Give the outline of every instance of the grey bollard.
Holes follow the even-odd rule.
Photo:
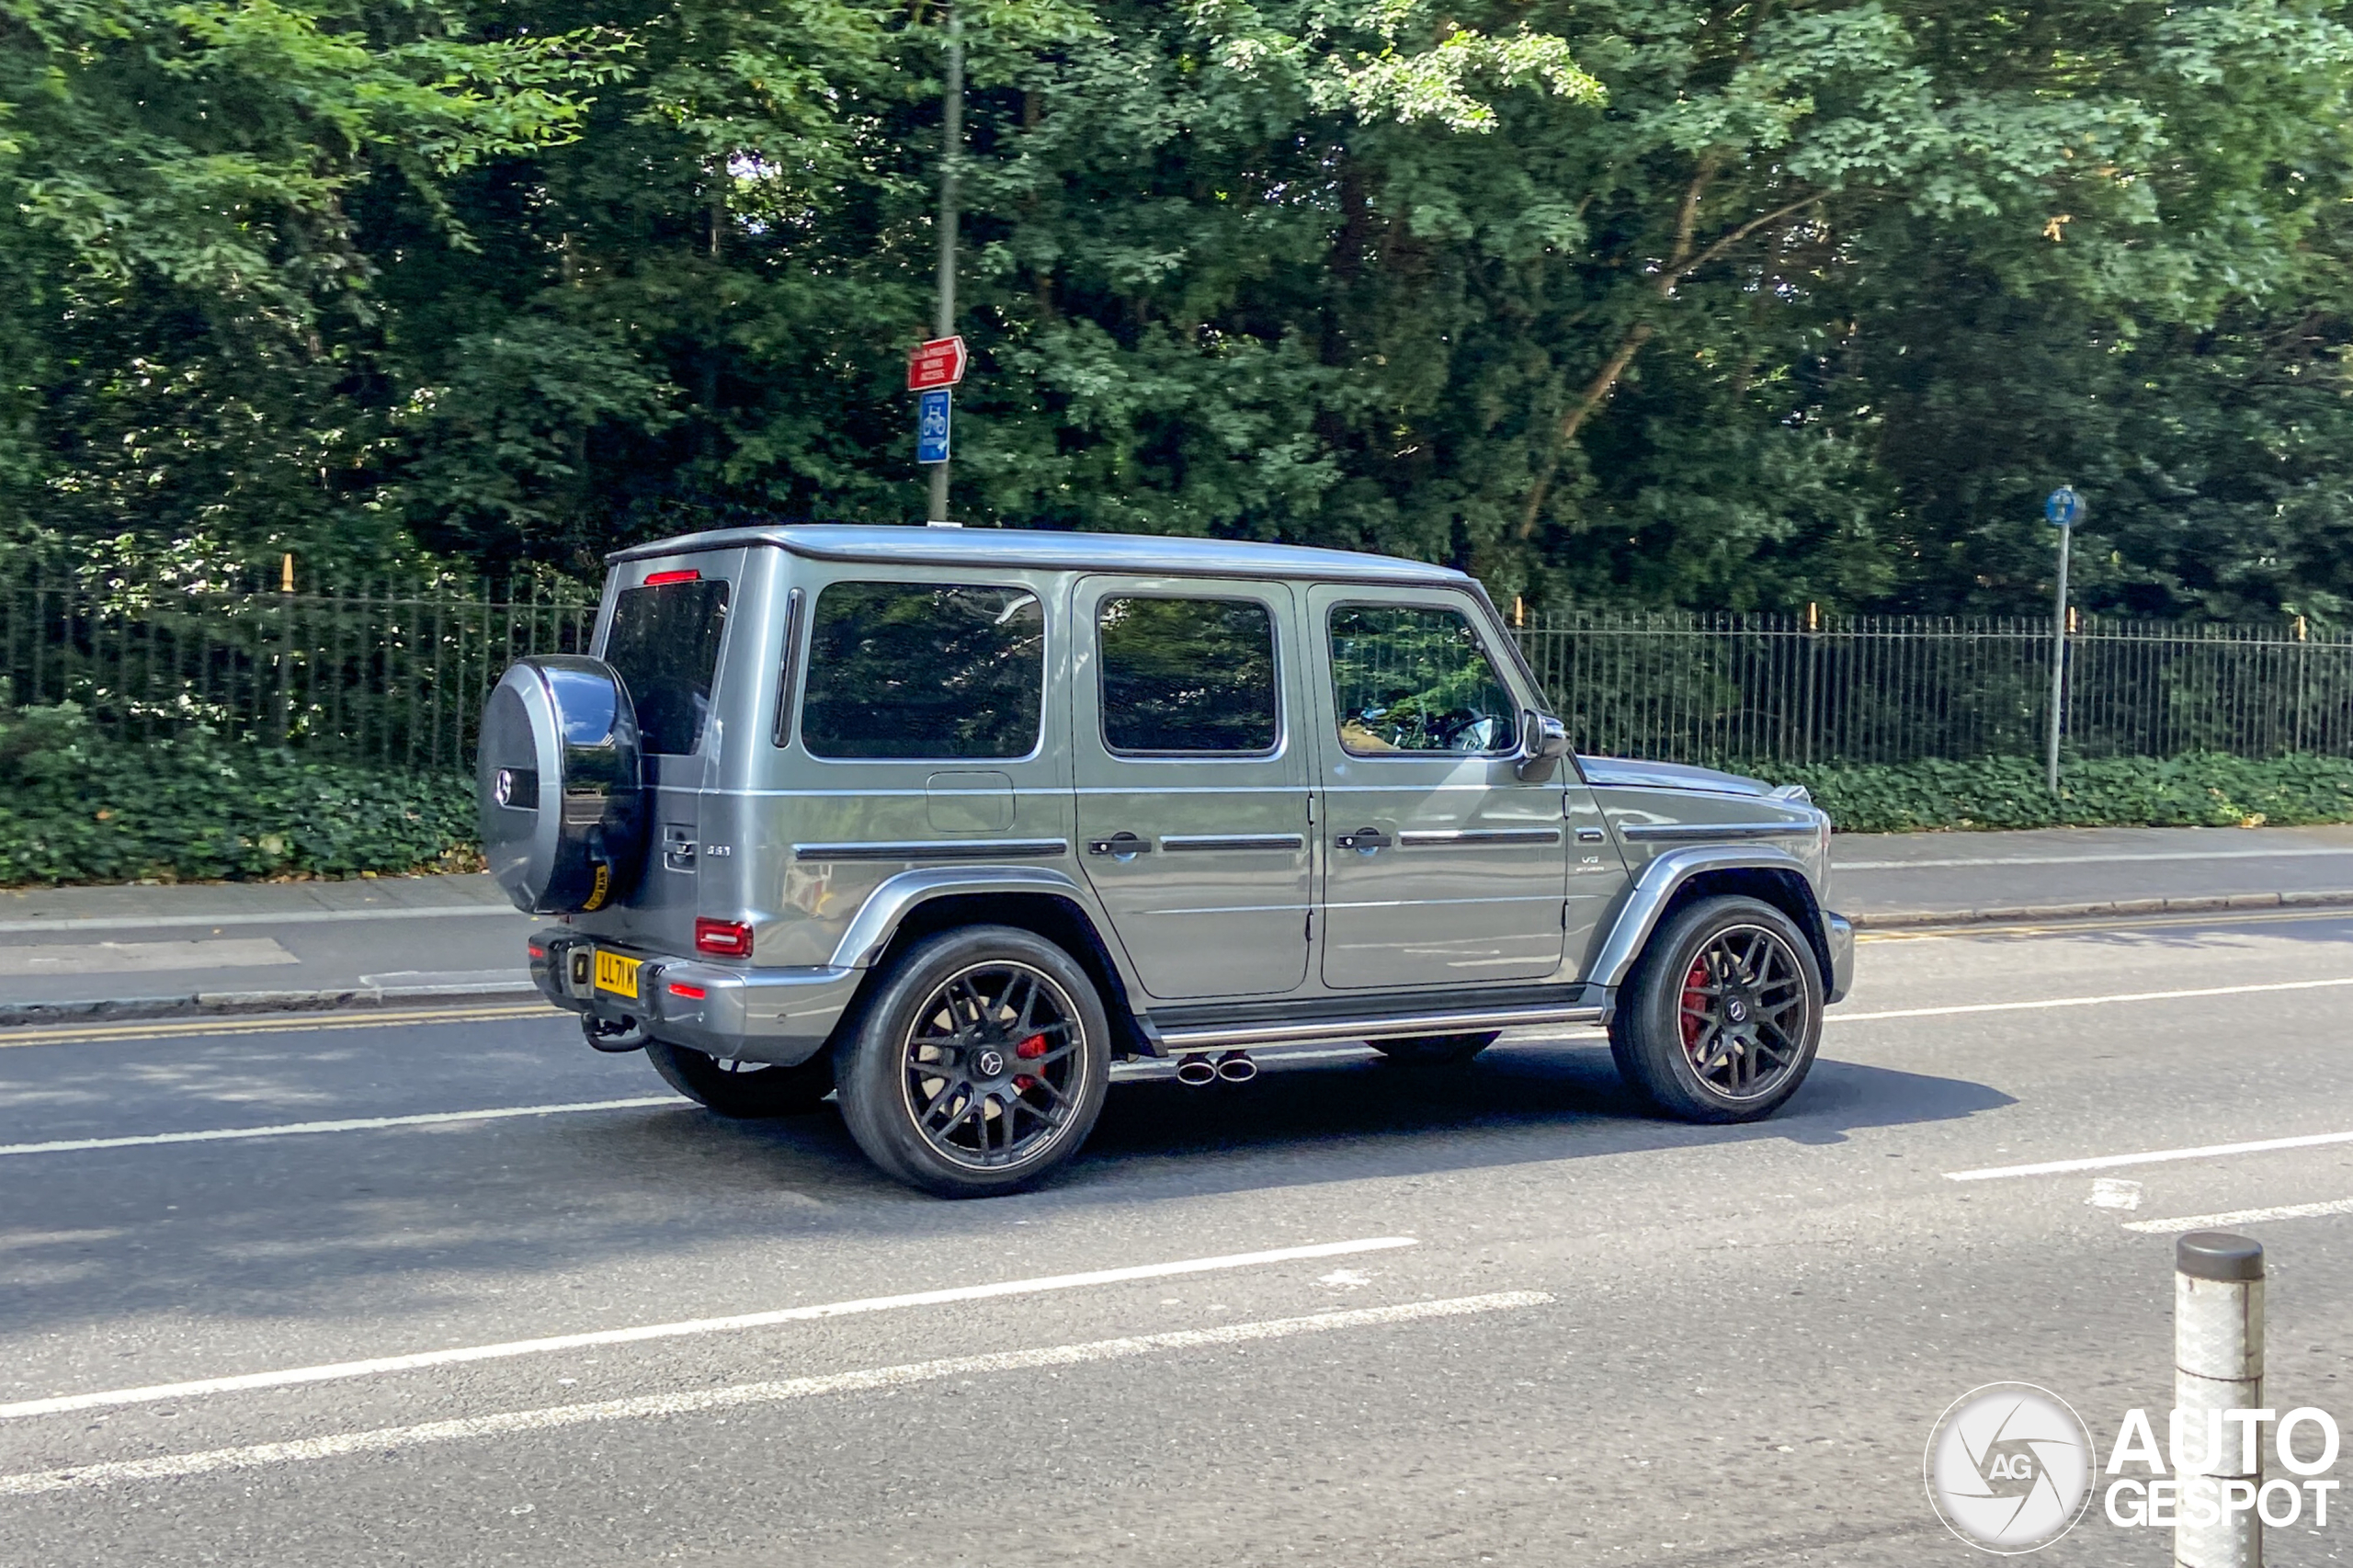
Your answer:
[[[2229,1410],[2256,1411],[2264,1406],[2264,1256],[2259,1242],[2218,1231],[2183,1234],[2177,1242],[2176,1311],[2176,1414],[2179,1459],[2185,1460],[2177,1475],[2186,1498],[2196,1476],[2213,1477],[2218,1505],[2230,1483],[2241,1483],[2246,1506],[2222,1509],[2211,1525],[2191,1525],[2186,1506],[2176,1528],[2175,1561],[2179,1568],[2259,1568],[2262,1559],[2261,1525],[2251,1500],[2261,1484],[2263,1441],[2268,1435],[2220,1415]]]

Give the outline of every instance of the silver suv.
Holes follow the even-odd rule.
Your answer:
[[[559,918],[529,941],[534,979],[605,1051],[643,1050],[669,1083],[722,1116],[785,1116],[835,1096],[857,1142],[886,1173],[943,1196],[995,1194],[1035,1182],[1077,1152],[1101,1110],[1115,1059],[1169,1059],[1187,1083],[1248,1078],[1253,1049],[1358,1040],[1409,1064],[1466,1062],[1511,1027],[1605,1024],[1624,1078],[1665,1114],[1711,1122],[1766,1116],[1799,1088],[1852,967],[1851,926],[1824,908],[1830,823],[1801,791],[1692,767],[1577,757],[1481,586],[1456,571],[1372,555],[1209,540],[1001,530],[807,526],[700,533],[615,554],[591,657],[534,657],[507,671],[486,705],[478,756],[483,837],[492,870],[522,909]]]

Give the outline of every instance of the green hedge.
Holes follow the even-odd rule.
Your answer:
[[[472,787],[462,776],[388,772],[256,747],[199,730],[165,743],[110,739],[68,706],[0,711],[0,885],[343,876],[479,867]]]
[[[1997,757],[1971,762],[1926,761],[1899,765],[1775,767],[1757,770],[1776,781],[1804,783],[1841,831],[1869,832],[2124,825],[2262,826],[2353,821],[2353,759],[2302,755],[2257,761],[2221,754],[2193,754],[2168,759],[2119,758],[2066,762],[2059,795],[2049,793],[2040,758]]]

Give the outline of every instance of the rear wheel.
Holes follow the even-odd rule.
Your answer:
[[[1393,1061],[1411,1065],[1445,1065],[1468,1062],[1499,1039],[1499,1030],[1369,1041],[1372,1048]]]
[[[845,1121],[861,1148],[887,1174],[943,1197],[974,1197],[1013,1191],[1036,1182],[1074,1154],[1091,1131],[1108,1092],[1109,1025],[1100,1000],[1086,971],[1063,949],[1024,929],[974,926],[926,937],[895,960],[842,1046],[836,1067]]]
[[[1810,943],[1783,912],[1753,898],[1722,897],[1698,902],[1677,913],[1655,933],[1623,986],[1609,1032],[1614,1060],[1626,1081],[1669,1116],[1699,1122],[1738,1122],[1768,1116],[1796,1092],[1813,1062],[1823,1025],[1824,983]]]
[[[747,1119],[776,1118],[815,1111],[834,1087],[832,1061],[824,1052],[801,1065],[784,1066],[712,1057],[706,1053],[656,1040],[647,1040],[643,1050],[659,1074],[676,1089],[722,1117]]]

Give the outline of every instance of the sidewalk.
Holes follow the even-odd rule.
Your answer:
[[[1834,873],[1829,903],[1865,927],[1954,924],[1984,919],[2042,918],[2296,904],[2353,903],[2353,824],[2297,828],[2050,829],[1994,833],[1839,835],[1833,840]]]
[[[487,874],[302,882],[93,887],[0,892],[0,1021],[104,1013],[119,1015],[457,999],[532,994],[521,947],[532,919],[517,912]]]
[[[486,874],[313,882],[108,887],[0,892],[0,1021],[530,996],[521,945],[534,920],[516,912]],[[2353,825],[2284,829],[2075,829],[1896,835],[1841,835],[1835,840],[1831,905],[1866,928],[2305,903],[2353,905]]]

